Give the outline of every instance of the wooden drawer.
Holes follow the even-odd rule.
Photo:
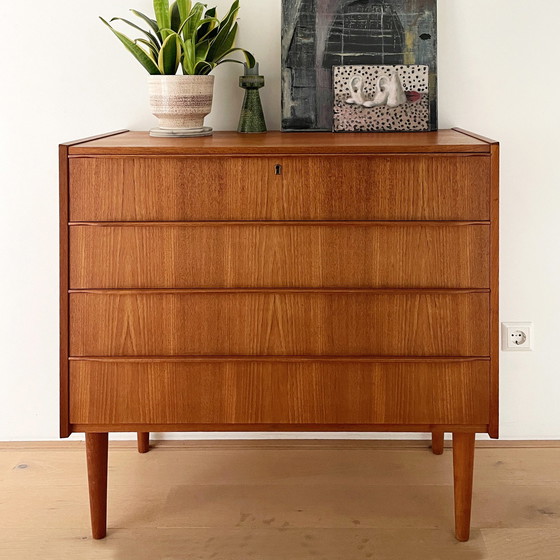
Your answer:
[[[265,292],[201,292],[183,293],[115,293],[107,292],[71,293],[70,298],[70,356],[270,355],[489,356],[489,293],[399,292],[313,293],[301,291],[275,293]]]
[[[77,221],[277,220],[489,220],[490,157],[481,155],[393,155],[389,156],[255,157],[174,157],[71,158],[69,162],[70,184],[70,221]],[[281,175],[276,174],[277,165],[282,165]]]
[[[489,419],[489,361],[448,363],[294,362],[258,362],[242,361],[193,363],[189,362],[159,362],[155,363],[72,361],[70,365],[70,422],[79,424],[318,424],[487,424]]]
[[[71,226],[70,231],[70,288],[249,288],[258,287],[281,288],[299,287],[336,288],[346,287],[363,288],[489,288],[489,225],[422,225],[412,222],[389,223],[373,225],[361,221],[358,225],[302,224],[198,224],[135,226]]]

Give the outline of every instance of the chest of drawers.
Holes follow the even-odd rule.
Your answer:
[[[443,432],[453,432],[457,539],[468,539],[475,433],[498,437],[498,144],[470,133],[455,130],[416,134],[282,134],[248,135],[221,132],[204,139],[152,139],[145,133],[121,132],[61,146],[61,436],[86,432],[93,534],[98,539],[106,534],[107,433],[117,431],[138,432],[143,451],[150,431],[397,431],[433,433],[433,451],[442,452]]]

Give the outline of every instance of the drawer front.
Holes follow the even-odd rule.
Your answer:
[[[435,363],[360,363],[324,362],[266,363],[262,362],[152,363],[83,362],[72,361],[70,367],[70,421],[75,424],[127,424],[142,423],[165,424],[371,424],[487,424],[489,417],[489,362]]]
[[[163,226],[71,226],[70,231],[70,284],[73,289],[102,288],[252,288],[256,287],[283,288],[312,287],[335,288],[349,287],[358,288],[489,288],[489,225],[420,225],[416,223],[396,225],[361,225],[247,225],[239,224]]]
[[[408,155],[404,156],[256,157],[185,157],[70,158],[70,220],[75,221],[297,220],[489,220],[490,160],[489,156],[458,156]],[[282,165],[281,174],[276,174],[277,165]]]
[[[210,293],[72,293],[70,297],[70,356],[258,355],[455,356],[489,356],[489,293],[377,293],[373,292],[357,293],[230,293],[217,291]]]

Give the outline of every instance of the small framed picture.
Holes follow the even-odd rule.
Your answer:
[[[379,65],[361,66],[350,65],[333,67],[333,89],[334,99],[333,132],[410,132],[431,130],[430,107],[429,67],[425,65]]]

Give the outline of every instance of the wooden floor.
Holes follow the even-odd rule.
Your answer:
[[[168,442],[141,456],[129,444],[113,444],[109,456],[109,531],[107,539],[94,542],[90,537],[84,449],[80,442],[30,446],[0,443],[0,558],[8,560],[192,560],[362,560],[560,560],[560,448],[477,448],[472,539],[467,543],[457,543],[453,537],[452,470],[450,449],[441,456],[431,455],[426,443],[308,442],[198,442],[183,445]]]

